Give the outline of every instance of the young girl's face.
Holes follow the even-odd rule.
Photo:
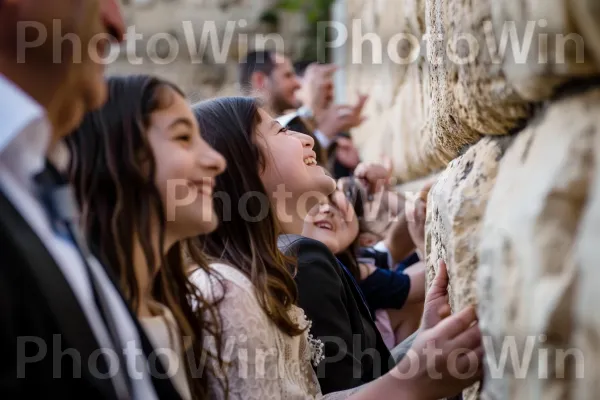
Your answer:
[[[189,237],[210,232],[216,228],[218,222],[214,211],[212,194],[215,177],[225,170],[225,159],[201,138],[197,122],[190,107],[184,98],[171,89],[163,89],[166,105],[152,114],[148,134],[148,139],[155,158],[156,166],[156,184],[165,208],[167,236],[176,241]]]
[[[305,220],[304,227],[302,234],[305,236],[322,242],[335,254],[345,250],[355,241],[359,233],[359,223],[353,208],[347,200],[342,192],[336,190],[329,198],[313,208]]]
[[[332,193],[335,188],[335,181],[330,177],[326,175],[324,169],[316,164],[316,154],[313,150],[314,142],[311,137],[297,132],[286,130],[265,111],[259,108],[260,121],[256,129],[256,140],[265,160],[265,167],[261,174],[261,179],[269,195],[279,199],[291,199],[299,211],[305,213],[325,195]]]

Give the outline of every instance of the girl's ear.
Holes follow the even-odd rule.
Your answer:
[[[372,234],[368,233],[363,233],[359,234],[359,245],[362,247],[370,247],[374,246],[377,242],[376,238]]]

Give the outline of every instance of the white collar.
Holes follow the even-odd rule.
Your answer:
[[[278,122],[284,127],[285,127],[293,120],[297,117],[299,117],[299,113],[297,112],[294,112],[287,114],[277,117],[276,120]]]
[[[8,157],[14,161],[18,158],[19,172],[29,176],[38,172],[43,168],[51,137],[51,127],[43,107],[16,85],[0,73],[0,155],[3,159]]]

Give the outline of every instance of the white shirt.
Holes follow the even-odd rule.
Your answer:
[[[92,330],[101,347],[126,349],[124,357],[127,361],[133,386],[134,398],[144,400],[157,398],[152,382],[146,370],[139,365],[142,361],[141,342],[134,324],[116,289],[97,260],[90,258],[89,263],[95,278],[102,289],[112,311],[122,343],[114,345],[94,300],[85,266],[77,250],[72,243],[57,236],[53,230],[43,207],[33,193],[32,177],[44,168],[46,155],[51,137],[51,127],[43,108],[19,88],[0,74],[0,189],[13,204],[25,219],[44,244],[61,270],[83,309]],[[117,376],[112,380],[119,394],[124,384],[123,378]]]

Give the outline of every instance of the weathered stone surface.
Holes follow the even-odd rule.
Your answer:
[[[596,0],[504,0],[492,2],[492,12],[499,59],[504,61],[503,69],[508,79],[522,97],[532,101],[546,100],[552,93],[556,86],[568,79],[596,74],[600,73],[600,3]],[[503,31],[508,39],[512,30],[518,40],[517,46],[510,38],[503,57],[500,46]]]
[[[492,339],[486,347],[488,359],[482,399],[582,399],[596,399],[600,389],[600,371],[598,367],[598,338],[600,330],[600,316],[596,307],[600,300],[598,258],[600,233],[600,88],[558,101],[551,105],[519,135],[500,163],[495,185],[490,196],[483,224],[479,251],[478,290],[480,326],[484,336]],[[493,360],[499,360],[504,345],[504,354],[512,344],[518,351],[517,359],[508,358],[505,369],[495,370]],[[532,356],[530,366],[520,371],[517,367],[527,354]],[[575,379],[578,373],[584,371],[584,379]],[[565,352],[570,350],[572,354],[565,358]]]
[[[480,240],[480,224],[485,211],[489,194],[494,184],[499,161],[513,139],[512,137],[486,137],[472,147],[463,155],[452,161],[439,177],[429,194],[426,227],[426,249],[427,281],[429,286],[436,273],[438,259],[446,260],[450,279],[449,296],[453,312],[459,311],[469,305],[477,305],[476,286],[476,276],[478,260],[476,251]],[[465,400],[477,399],[478,384],[464,392],[463,396]]]
[[[529,116],[529,108],[526,102],[518,96],[503,76],[500,66],[493,63],[493,59],[486,44],[486,29],[491,27],[491,1],[441,0],[428,0],[426,12],[427,31],[430,35],[431,46],[428,53],[428,63],[430,70],[430,84],[433,104],[432,108],[436,113],[436,118],[432,118],[431,130],[438,135],[449,136],[446,140],[456,140],[457,145],[473,143],[474,134],[504,134],[514,128],[521,119]]]
[[[346,69],[347,95],[346,102],[354,101],[356,92],[368,93],[370,97],[365,108],[365,114],[369,117],[365,123],[353,131],[354,139],[366,160],[380,160],[382,156],[390,156],[394,161],[394,169],[397,176],[407,180],[406,165],[414,165],[421,175],[428,175],[421,163],[409,163],[404,161],[404,155],[420,158],[421,154],[418,150],[420,144],[419,133],[423,126],[424,116],[428,101],[424,96],[421,76],[423,72],[422,61],[399,63],[394,61],[396,56],[407,60],[418,56],[419,46],[405,39],[395,42],[393,38],[403,34],[418,38],[424,33],[424,0],[388,0],[368,1],[350,1],[348,28],[349,36],[347,50],[348,65]],[[375,41],[375,47],[369,42],[370,37]]]
[[[460,0],[404,0],[390,12],[391,7],[382,4],[397,0],[381,0],[377,2],[366,1],[362,11],[366,26],[371,26],[374,13],[381,26],[376,32],[385,42],[392,32],[413,35],[418,42],[418,52],[408,65],[396,63],[390,55],[383,64],[375,65],[352,66],[347,79],[351,93],[356,89],[368,90],[371,95],[366,111],[370,121],[354,131],[357,142],[362,146],[364,159],[378,160],[382,154],[393,155],[396,176],[405,181],[421,177],[442,169],[466,147],[478,141],[482,135],[506,135],[531,113],[530,104],[522,99],[507,82],[499,63],[495,63],[487,45],[486,29],[491,30],[491,0],[475,2]],[[356,55],[357,49],[370,48],[351,35],[351,54]],[[403,40],[400,53],[402,57],[407,57],[413,49]]]

